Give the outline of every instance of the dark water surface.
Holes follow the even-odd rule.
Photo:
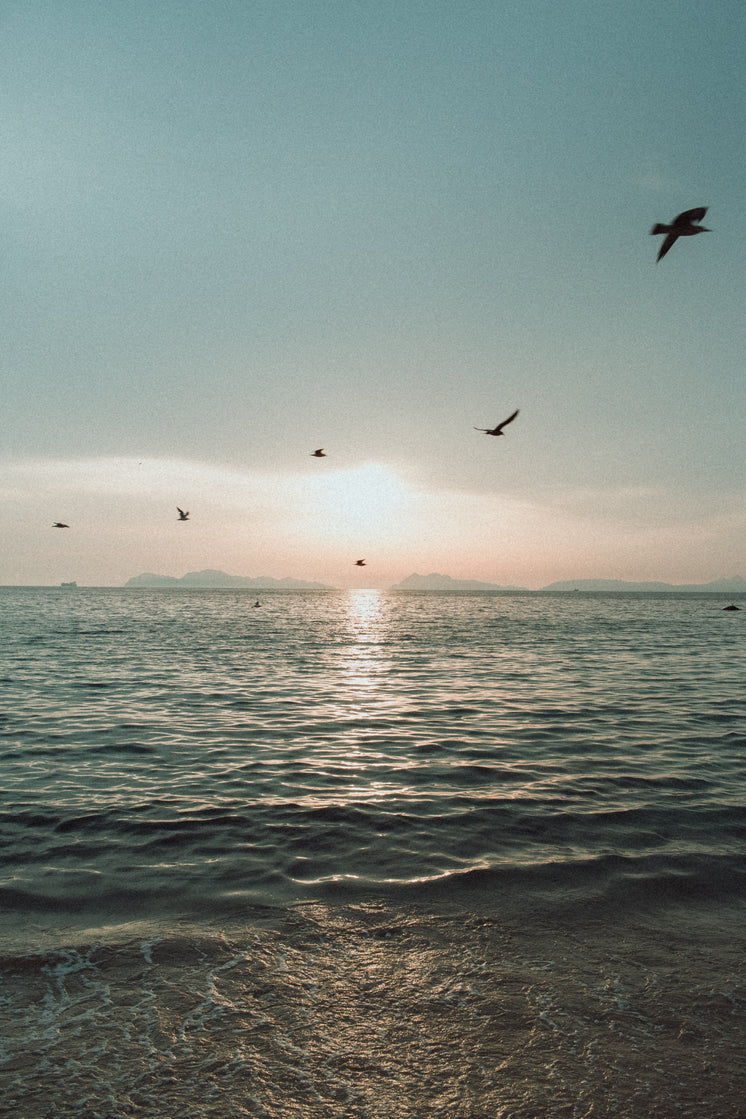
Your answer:
[[[267,593],[259,609],[248,592],[0,588],[2,807],[2,1058],[11,1110],[23,1117],[328,1116],[528,1119],[532,1117],[745,1116],[744,1040],[745,786],[744,611],[722,612],[729,600],[713,595]]]

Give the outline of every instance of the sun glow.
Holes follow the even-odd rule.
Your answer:
[[[327,474],[314,480],[311,490],[311,501],[318,516],[328,532],[350,536],[376,534],[377,539],[399,532],[407,513],[414,505],[414,495],[390,469],[378,464],[368,464],[354,469]]]

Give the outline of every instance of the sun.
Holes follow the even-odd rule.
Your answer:
[[[403,526],[414,503],[414,494],[391,469],[379,464],[368,464],[349,470],[330,472],[323,477],[314,480],[311,498],[314,508],[326,532],[348,537],[375,534],[379,538],[398,532]]]

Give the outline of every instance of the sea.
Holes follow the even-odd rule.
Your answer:
[[[746,696],[744,666],[746,602],[714,594],[279,591],[1,587],[0,1114],[23,1119],[593,1119],[743,1119],[746,1114]]]

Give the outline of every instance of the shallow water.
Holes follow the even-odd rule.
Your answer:
[[[1,589],[3,834],[2,933],[8,1100],[23,1117],[238,1116],[606,1116],[742,1116],[744,837],[743,617],[714,595],[449,595],[354,592],[262,595],[233,591]]]
[[[4,1103],[9,1113],[38,1119],[87,1115],[102,1119],[263,1116],[358,1117],[365,1119],[585,1117],[736,1119],[744,1114],[744,913],[631,915],[615,926],[593,920],[520,923],[448,903],[428,908],[364,902],[352,907],[313,903],[249,912],[238,926],[113,927],[93,941],[79,935],[64,951],[39,944],[4,961]]]

